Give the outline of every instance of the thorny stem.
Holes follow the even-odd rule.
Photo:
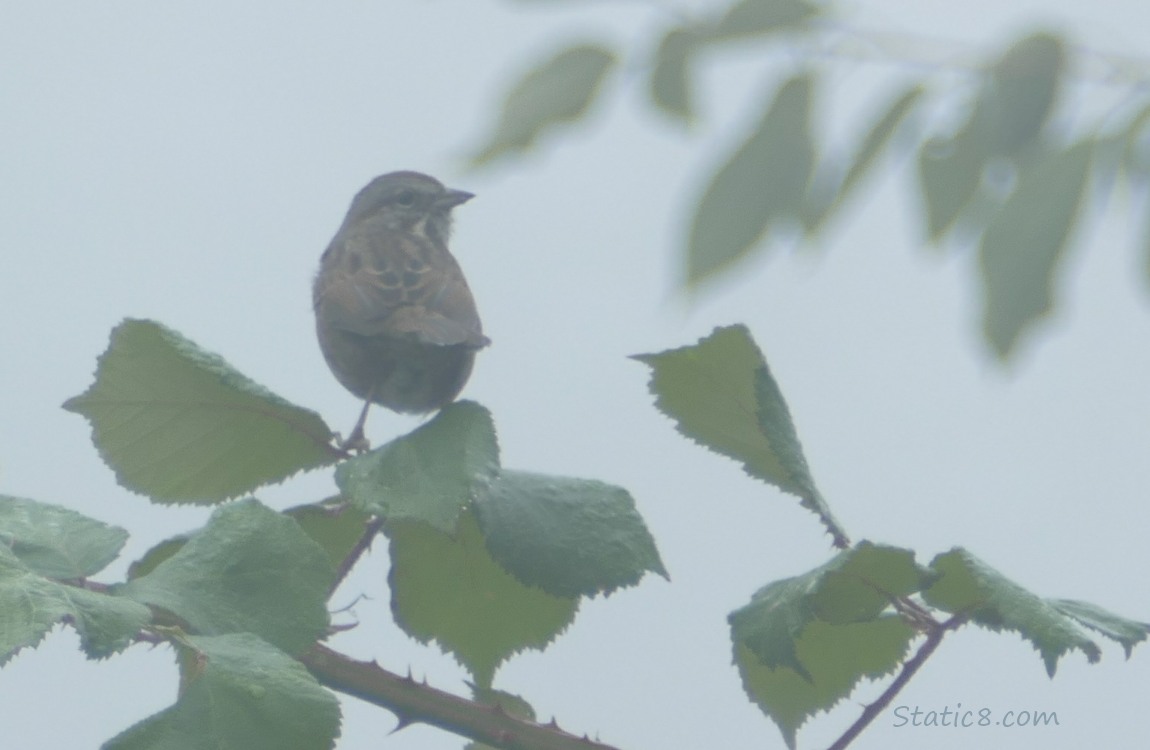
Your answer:
[[[554,720],[546,725],[511,716],[500,707],[466,699],[384,669],[374,662],[357,661],[322,644],[317,644],[298,659],[322,685],[392,711],[398,717],[398,730],[413,723],[424,723],[484,743],[509,750],[618,750],[612,746],[562,731]],[[966,622],[969,613],[959,613],[940,623],[918,604],[900,596],[896,603],[913,625],[925,629],[926,640],[913,657],[905,663],[899,674],[875,701],[865,707],[861,715],[827,750],[845,750],[890,704],[939,646],[947,631],[954,630]],[[371,519],[362,537],[342,564],[333,590],[367,549],[382,523],[381,519]],[[136,635],[136,640],[156,645],[167,640],[145,630]],[[90,590],[108,592],[107,585],[80,579],[73,584]]]
[[[403,677],[382,668],[377,663],[356,661],[318,643],[299,660],[326,687],[361,699],[394,712],[401,728],[416,722],[428,724],[480,742],[509,750],[618,750],[611,746],[561,730],[554,721],[542,724],[511,716],[501,708],[465,699],[416,681],[411,676]]]

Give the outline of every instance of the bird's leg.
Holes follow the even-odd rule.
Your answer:
[[[365,452],[370,449],[370,443],[366,438],[364,432],[365,423],[372,402],[369,393],[355,425],[348,438],[340,444],[340,448],[359,452]]]

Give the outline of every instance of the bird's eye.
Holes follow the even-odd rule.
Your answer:
[[[411,207],[415,204],[417,196],[414,190],[404,190],[396,195],[395,200],[396,204],[402,207]]]

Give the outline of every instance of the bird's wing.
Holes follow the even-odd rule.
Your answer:
[[[358,335],[410,338],[429,344],[483,346],[489,343],[483,334],[473,298],[457,263],[447,251],[425,238],[376,226],[336,236],[327,252],[315,294],[316,307],[330,325]]]

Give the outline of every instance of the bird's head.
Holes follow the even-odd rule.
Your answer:
[[[374,179],[355,196],[344,222],[345,228],[367,219],[381,222],[390,229],[422,235],[445,246],[450,233],[452,209],[472,198],[474,194],[461,190],[449,189],[433,177],[413,171],[399,171],[382,175]]]

